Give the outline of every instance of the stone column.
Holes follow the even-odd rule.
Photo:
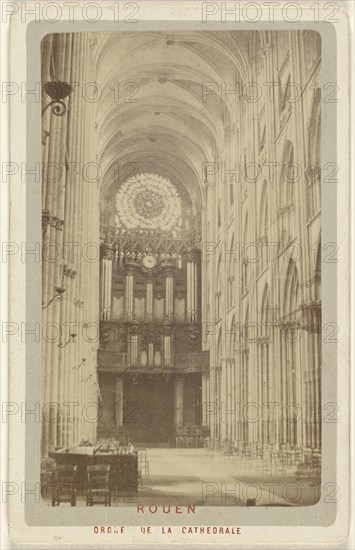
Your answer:
[[[149,367],[153,367],[154,363],[154,343],[153,341],[149,341],[148,344],[148,365]]]
[[[235,441],[236,439],[236,433],[237,411],[236,388],[236,380],[237,362],[235,356],[231,360],[231,407],[233,411],[232,416],[232,423],[231,430],[232,440]]]
[[[227,377],[228,361],[224,358],[216,358],[220,361],[219,380],[219,389],[218,412],[219,431],[220,441],[223,443],[226,437],[226,433],[228,420],[228,414],[227,410],[228,406],[228,399],[227,395],[228,391],[227,384]]]
[[[303,328],[307,331],[309,361],[304,384],[304,406],[306,410],[306,424],[305,428],[306,438],[305,443],[313,448],[320,449],[321,445],[321,379],[320,375],[321,369],[321,352],[320,337],[321,315],[321,304],[317,301],[312,301],[304,305],[304,318],[305,324]]]
[[[174,421],[175,427],[182,426],[183,424],[183,408],[184,386],[184,380],[183,376],[178,378],[175,378],[174,383]]]
[[[303,380],[306,369],[302,368],[301,351],[301,343],[300,338],[305,336],[303,332],[302,334],[298,326],[293,329],[294,344],[294,362],[293,369],[295,373],[295,399],[297,411],[296,431],[295,435],[298,446],[304,446],[305,441],[304,434],[304,425],[305,403],[303,387]]]
[[[206,401],[208,404],[208,409],[209,411],[211,397],[210,390],[210,371],[206,376]],[[206,411],[206,425],[210,426],[210,418],[208,413],[207,415],[207,408]]]
[[[85,132],[83,126],[87,118],[84,113],[86,106],[74,88],[70,96],[71,107],[62,117],[68,120],[67,131],[61,133],[63,142],[60,147],[63,160],[60,164],[66,179],[65,192],[59,200],[63,213],[63,241],[68,245],[63,250],[63,258],[62,279],[67,291],[64,295],[61,310],[60,324],[62,329],[59,351],[59,367],[58,388],[59,402],[66,405],[62,410],[62,414],[57,424],[57,444],[70,446],[74,444],[83,432],[82,408],[84,391],[80,378],[87,378],[86,370],[73,368],[78,366],[86,353],[86,347],[81,338],[83,296],[87,287],[87,274],[85,270],[85,262],[81,261],[82,249],[75,249],[69,246],[76,242],[82,243],[93,242],[88,236],[86,218],[88,210],[88,195],[84,192],[80,168],[87,159],[83,136]],[[68,34],[66,38],[65,59],[66,73],[64,77],[57,72],[57,77],[66,81],[86,81],[83,67],[82,58],[87,58],[87,44],[85,39]],[[65,345],[71,333],[78,334],[75,342]],[[77,412],[73,413],[73,408],[67,405],[71,402],[78,402]],[[96,305],[94,290],[89,287],[89,293]],[[49,139],[51,148],[55,143],[50,134]],[[58,46],[52,57],[57,58]],[[77,162],[78,168],[72,167]],[[95,194],[90,198],[95,201]]]
[[[63,404],[67,401],[68,381],[76,364],[75,365],[75,360],[72,356],[72,350],[69,344],[64,349],[60,349],[59,387],[59,396],[58,400],[61,408],[61,413],[58,420],[57,431],[57,442],[58,446],[66,445],[67,441],[67,405]],[[71,318],[72,314],[73,291],[74,281],[76,277],[76,271],[69,268],[65,265],[63,269],[63,283],[66,288],[66,299],[63,301],[61,313],[62,313],[61,325],[62,327],[64,322]]]
[[[173,274],[174,266],[166,266],[164,272],[165,270],[165,319],[170,322],[172,322],[174,317],[174,281]]]
[[[62,287],[63,249],[63,229],[64,209],[66,193],[65,150],[64,146],[67,134],[67,113],[63,113],[64,116],[56,116],[51,107],[46,107],[50,99],[43,94],[43,129],[42,133],[43,153],[42,160],[47,169],[43,174],[42,204],[43,208],[42,222],[44,255],[43,262],[43,311],[42,321],[45,328],[49,322],[60,330],[62,317],[62,302],[56,299],[47,307],[46,306],[56,293],[56,287]],[[54,335],[47,335],[43,343],[42,378],[42,408],[44,413],[42,417],[42,453],[45,457],[57,444],[57,425],[61,418],[59,402],[62,390],[62,383],[60,369],[60,354],[58,346],[59,339],[52,339]],[[44,68],[42,85],[46,84],[50,81],[51,67],[55,66],[56,78],[64,81],[69,75],[66,63],[70,49],[71,39],[66,36],[46,37],[45,45],[42,51]],[[55,168],[51,170],[50,166]]]
[[[58,301],[44,311],[43,321],[57,324],[60,328],[60,339],[55,342],[44,342],[43,365],[43,404],[50,402],[60,405],[58,422],[43,421],[43,433],[42,448],[44,457],[56,444],[70,446],[78,443],[87,432],[89,421],[82,416],[83,406],[88,403],[88,390],[96,365],[96,352],[97,344],[83,340],[82,333],[85,320],[94,323],[98,320],[98,297],[99,279],[90,275],[98,270],[98,260],[94,266],[85,256],[84,246],[88,243],[98,244],[98,218],[91,215],[98,200],[96,183],[88,190],[88,182],[83,180],[82,169],[86,162],[92,161],[92,150],[96,148],[94,137],[88,144],[86,134],[93,131],[92,105],[84,101],[80,90],[74,87],[68,99],[71,107],[60,117],[56,117],[49,107],[45,112],[43,121],[44,129],[44,163],[60,166],[60,178],[48,182],[44,177],[43,205],[46,213],[45,218],[52,222],[52,227],[46,226],[44,230],[44,243],[55,243],[62,254],[60,261],[44,263],[44,297],[50,293],[55,285],[62,285],[66,288],[62,302]],[[89,74],[92,70],[88,36],[69,34],[53,36],[51,41],[53,48],[51,52],[54,74],[50,78],[66,82],[87,82],[93,80]],[[75,343],[66,344],[71,333],[77,333]],[[75,368],[82,363],[82,358],[86,359],[85,367]],[[78,407],[69,407],[72,402],[79,403]],[[80,242],[79,250],[73,245]]]
[[[187,254],[187,321],[189,323],[198,323],[198,291],[199,293],[198,284],[198,251],[192,248]]]
[[[256,402],[258,406],[258,410],[256,426],[256,441],[261,444],[263,444],[263,416],[264,412],[263,407],[263,373],[264,367],[263,362],[264,358],[263,353],[263,345],[259,338],[256,344],[256,352],[257,368],[255,372],[256,377],[255,381],[256,391]]]
[[[242,410],[241,390],[243,386],[242,381],[242,354],[240,349],[235,349],[234,351],[235,357],[234,362],[233,381],[233,398],[235,410],[234,421],[234,440],[238,442],[242,441],[242,428],[241,430],[242,415],[243,411]]]
[[[133,322],[128,324],[127,330],[128,346],[128,360],[130,365],[136,366],[138,362],[138,343],[139,327],[137,323]]]
[[[215,409],[216,403],[216,368],[212,364],[210,368],[209,387],[209,409],[210,413],[207,418],[210,428],[210,432],[211,440],[214,441],[216,437],[215,419],[217,414]]]
[[[315,383],[314,381],[315,389],[315,403],[314,401],[315,411],[314,419],[315,425],[315,446],[317,450],[321,449],[321,438],[322,416],[322,407],[321,384],[321,365],[322,361],[321,350],[321,301],[316,301],[311,303],[312,321],[313,319],[312,328],[312,340],[314,352],[314,373]]]
[[[163,327],[163,362],[164,366],[168,367],[172,367],[174,363],[173,338],[174,336],[173,333],[173,328],[171,324],[166,320]]]
[[[100,298],[101,320],[110,320],[111,316],[111,305],[112,283],[112,267],[114,251],[112,247],[106,243],[101,246],[101,294]]]
[[[269,375],[270,383],[269,394],[271,403],[277,403],[277,406],[270,406],[270,434],[271,442],[276,444],[278,446],[280,443],[280,427],[282,422],[281,391],[281,373],[280,348],[281,344],[280,340],[279,319],[279,306],[275,304],[273,305],[269,305],[268,310],[269,323],[267,330],[270,338],[269,351]]]
[[[221,371],[222,371],[221,367],[217,367],[216,370],[216,425],[216,438],[220,443],[221,439]]]
[[[87,208],[85,196],[87,189],[87,185],[82,176],[83,167],[88,159],[85,121],[87,113],[85,101],[80,99],[77,107],[77,111],[71,110],[73,130],[72,136],[74,149],[73,154],[73,160],[79,164],[79,168],[76,172],[72,182],[76,188],[74,194],[74,206],[72,214],[73,234],[82,244],[87,242],[86,224]],[[70,425],[70,446],[76,446],[80,442],[82,433],[81,428],[81,419],[83,414],[82,391],[82,385],[83,373],[79,369],[72,371],[73,375],[69,391],[73,402],[79,402],[79,406],[73,409],[73,420]],[[84,311],[80,308],[74,308],[74,317],[79,326],[79,333],[75,344],[70,344],[71,356],[77,365],[80,361],[83,351],[86,347],[82,337],[84,321]],[[85,275],[87,267],[87,262],[82,247],[76,260],[78,275],[74,282],[73,299],[79,297],[85,286]],[[87,63],[82,63],[88,54],[86,37],[82,35],[78,44],[79,62],[77,67],[79,82],[86,82],[86,71]]]
[[[151,322],[153,318],[153,285],[152,281],[148,280],[147,282],[146,293],[146,320],[147,322]]]
[[[132,321],[133,317],[134,308],[133,297],[133,288],[134,278],[132,270],[128,270],[126,274],[125,297],[125,316],[127,321]]]
[[[78,231],[81,223],[81,212],[80,208],[82,180],[80,168],[83,159],[81,135],[84,107],[79,90],[74,88],[72,92],[72,105],[67,114],[69,120],[67,141],[68,183],[66,193],[65,222],[64,229],[64,242],[74,243],[82,239]],[[80,364],[82,356],[76,343],[74,350],[71,345],[66,346],[62,351],[63,362],[62,367],[65,371],[65,376],[63,397],[66,402],[71,403],[78,401],[75,391],[76,379],[83,374],[74,369]],[[72,36],[72,52],[70,81],[82,81],[83,77],[82,70],[81,50],[83,45],[83,37]],[[70,276],[65,299],[67,304],[66,321],[79,322],[78,308],[74,304],[79,287],[77,277]],[[63,444],[68,447],[74,446],[74,414],[72,408],[65,407],[64,411],[63,426],[59,428],[63,431]],[[81,253],[70,249],[66,249],[64,257],[67,272],[71,274],[75,271],[79,277],[80,271],[79,267]],[[78,163],[79,168],[69,167],[69,163]]]
[[[165,366],[170,367],[171,363],[171,335],[169,334],[165,334],[164,339],[164,362]]]
[[[250,398],[250,391],[249,368],[249,349],[250,348],[246,347],[241,350],[242,362],[242,385],[240,393],[241,398],[240,400],[241,404],[241,408],[242,436],[243,443],[247,443],[253,440],[251,438],[252,431],[249,427],[249,410],[248,406],[252,401]]]
[[[207,412],[209,410],[209,406],[208,385],[208,375],[209,374],[206,373],[202,374],[202,390],[201,394],[202,398],[202,425],[206,426],[208,425]]]
[[[123,380],[122,376],[117,376],[115,382],[115,420],[117,427],[119,427],[123,426]]]
[[[284,407],[283,411],[285,431],[284,443],[294,444],[301,439],[301,424],[299,407],[301,409],[301,389],[300,385],[301,377],[301,371],[299,347],[299,327],[298,322],[292,321],[282,323],[282,332],[283,344],[282,342],[283,355],[282,362],[286,365],[283,370],[284,376]]]

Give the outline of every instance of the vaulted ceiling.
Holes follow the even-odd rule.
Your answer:
[[[223,146],[226,126],[234,125],[238,126],[240,106],[233,96],[228,96],[224,102],[219,93],[223,82],[227,90],[234,89],[236,82],[246,82],[248,78],[248,64],[251,33],[219,31],[211,32],[177,32],[168,33],[164,32],[128,33],[98,33],[97,56],[96,60],[97,80],[103,94],[97,105],[96,121],[98,146],[98,158],[103,174],[101,186],[101,207],[105,209],[112,204],[122,182],[135,173],[155,173],[170,180],[177,188],[182,196],[188,194],[197,216],[202,204],[202,170],[204,162],[213,162],[214,152]],[[203,98],[203,87],[212,82],[210,89],[217,92]]]

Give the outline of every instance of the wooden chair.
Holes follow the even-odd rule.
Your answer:
[[[86,491],[86,506],[92,506],[95,504],[103,504],[106,506],[111,506],[110,470],[110,465],[104,464],[88,466],[87,469],[88,485]]]
[[[145,448],[139,448],[138,451],[138,465],[139,473],[143,476],[149,476],[149,462],[147,458],[147,449]]]
[[[319,477],[321,474],[321,453],[316,451],[313,451],[311,459],[312,467],[312,472],[314,476]]]
[[[255,448],[255,458],[259,460],[262,460],[263,458],[263,449],[262,445],[257,444]]]
[[[261,470],[263,475],[267,475],[271,476],[273,472],[272,467],[272,463],[271,459],[264,459],[261,465]]]
[[[52,506],[58,506],[64,502],[70,502],[71,506],[76,506],[77,486],[78,488],[77,477],[77,465],[57,465],[53,473],[52,482]]]
[[[41,462],[40,478],[41,488],[41,495],[45,500],[48,496],[47,492],[48,488],[51,490],[53,486],[53,473],[56,466],[55,462],[51,459],[46,459]],[[52,494],[50,494],[50,501],[52,498]]]

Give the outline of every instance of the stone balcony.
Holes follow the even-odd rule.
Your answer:
[[[98,364],[99,372],[124,373],[136,372],[145,373],[171,373],[204,372],[209,370],[209,352],[207,351],[176,353],[170,363],[166,363],[162,360],[159,364],[141,364],[139,357],[136,362],[131,362],[128,353],[98,350]]]

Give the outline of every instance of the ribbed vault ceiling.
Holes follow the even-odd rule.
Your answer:
[[[155,173],[167,178],[176,185],[182,197],[188,195],[196,214],[202,205],[202,167],[204,162],[213,160],[213,151],[223,146],[225,126],[238,125],[240,104],[230,95],[224,103],[218,93],[202,101],[202,88],[205,82],[217,83],[218,88],[223,81],[228,89],[234,89],[236,81],[245,82],[248,77],[248,55],[250,40],[250,32],[196,32],[98,33],[97,64],[97,81],[103,93],[97,105],[98,160],[102,169],[101,204],[103,209],[112,204],[122,182],[134,172]]]

